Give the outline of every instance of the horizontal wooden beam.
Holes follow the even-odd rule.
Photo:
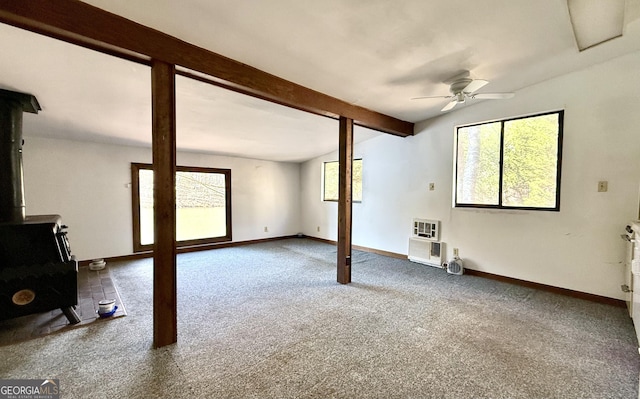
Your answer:
[[[147,64],[153,59],[211,76],[223,85],[254,96],[317,114],[337,118],[341,116],[351,119],[358,125],[404,137],[413,135],[413,124],[344,101],[316,91],[183,41],[179,39],[77,0],[32,0],[28,1],[0,0],[0,22],[18,27],[123,58]]]

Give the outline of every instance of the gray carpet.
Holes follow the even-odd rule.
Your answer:
[[[110,265],[122,298],[127,305],[128,317],[0,348],[0,378],[59,378],[64,398],[533,398],[637,398],[640,365],[634,328],[624,309],[470,276],[454,276],[437,269],[397,259],[355,251],[353,259],[353,283],[346,286],[336,284],[335,247],[304,239],[294,239],[178,256],[179,343],[159,350],[152,350],[152,260],[146,260]]]

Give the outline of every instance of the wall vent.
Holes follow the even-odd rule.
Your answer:
[[[420,238],[427,239],[433,241],[438,241],[440,236],[440,222],[435,220],[419,219],[415,218],[417,219],[413,219],[413,225],[412,236],[416,238]]]
[[[445,253],[444,243],[421,238],[415,238],[413,237],[409,239],[409,248],[408,259],[411,261],[437,267],[442,267],[442,260]]]

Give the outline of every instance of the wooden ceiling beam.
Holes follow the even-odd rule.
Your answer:
[[[413,135],[414,124],[355,105],[308,88],[186,42],[169,35],[77,0],[32,0],[28,1],[0,0],[0,22],[15,26],[122,58],[150,65],[153,59],[211,76],[223,86],[254,96],[316,114],[334,118],[345,117],[353,120],[355,124],[402,137]]]

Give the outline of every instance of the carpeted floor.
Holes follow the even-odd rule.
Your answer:
[[[263,244],[180,255],[178,259],[178,344],[156,350],[152,350],[152,260],[146,260],[109,265],[128,312],[128,317],[0,348],[0,378],[59,378],[64,398],[577,398],[637,398],[640,363],[634,329],[624,309],[470,276],[454,276],[437,269],[401,260],[355,251],[353,258],[353,283],[345,286],[336,283],[335,246],[302,239],[292,239]]]
[[[59,308],[47,312],[29,315],[7,320],[0,321],[0,346],[13,344],[22,341],[39,337],[57,332],[61,332],[73,328],[84,327],[92,323],[102,322],[126,315],[126,311],[116,287],[113,283],[108,267],[99,271],[93,271],[86,267],[79,267],[78,272],[78,303],[75,310],[81,322],[72,326]],[[104,299],[115,299],[118,310],[109,318],[99,318],[96,313],[99,308],[99,302]]]

